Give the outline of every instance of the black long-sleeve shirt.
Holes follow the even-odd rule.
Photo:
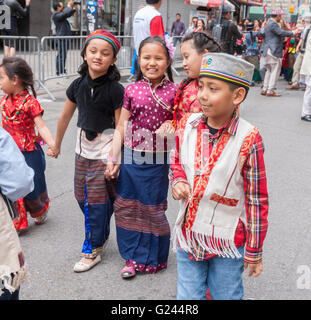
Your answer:
[[[53,19],[56,29],[56,36],[70,36],[71,34],[71,30],[70,25],[67,19],[68,18],[72,16],[75,12],[75,10],[70,7],[66,7],[63,11],[59,12],[55,12],[52,19]]]
[[[233,54],[234,52],[234,45],[237,39],[241,39],[242,35],[235,24],[224,17],[221,20],[221,22],[222,30],[220,43],[222,48],[222,51],[226,53]],[[212,31],[213,27],[217,24],[217,20],[213,20],[210,25],[210,31]]]
[[[11,16],[13,17],[17,17],[21,16],[26,17],[29,12],[29,6],[26,6],[24,9],[17,0],[4,0],[4,4],[8,6],[10,8],[11,12]]]

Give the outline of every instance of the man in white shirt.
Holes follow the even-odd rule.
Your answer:
[[[146,0],[146,6],[139,10],[137,12],[134,17],[133,24],[134,45],[136,52],[138,56],[140,43],[145,39],[150,36],[156,36],[164,37],[165,31],[163,23],[162,14],[158,11],[160,8],[163,0]],[[135,68],[137,73],[138,66],[136,62]]]

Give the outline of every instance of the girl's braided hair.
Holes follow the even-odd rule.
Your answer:
[[[24,59],[17,57],[4,57],[0,66],[4,68],[5,72],[9,79],[13,79],[14,76],[18,77],[21,82],[22,86],[27,90],[31,89],[32,92],[34,97],[36,98],[36,92],[34,88],[34,82],[33,73],[30,67]]]
[[[182,40],[181,44],[187,41],[188,41],[192,40],[193,46],[200,55],[204,50],[208,50],[208,52],[221,52],[221,48],[219,43],[209,34],[206,32],[194,32],[187,34]],[[189,78],[185,78],[180,84],[175,97],[174,102],[174,115],[173,124],[176,129],[177,114],[177,110],[182,98],[184,89],[193,79]]]
[[[204,50],[208,50],[208,52],[221,52],[221,48],[220,45],[209,33],[205,32],[194,32],[187,34],[182,40],[181,44],[187,41],[192,40],[193,40],[193,44],[195,49],[196,49],[199,54],[203,52]]]

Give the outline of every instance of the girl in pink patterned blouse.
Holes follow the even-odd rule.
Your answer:
[[[167,267],[170,242],[170,228],[165,213],[167,208],[168,172],[169,168],[168,157],[169,146],[168,139],[161,137],[164,132],[168,133],[171,128],[171,121],[173,117],[173,107],[177,86],[173,83],[170,52],[165,42],[162,38],[156,36],[145,39],[141,44],[139,52],[139,59],[140,71],[137,78],[137,82],[128,86],[125,91],[124,100],[119,122],[114,136],[113,145],[108,162],[107,177],[111,178],[115,177],[120,168],[117,191],[114,208],[117,231],[117,240],[121,256],[126,262],[124,267],[121,271],[122,278],[129,278],[135,276],[136,272],[154,273]],[[119,160],[123,142],[124,148],[121,165]],[[168,75],[169,81],[164,75]]]

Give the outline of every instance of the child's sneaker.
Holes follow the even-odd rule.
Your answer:
[[[35,224],[37,225],[41,225],[45,223],[47,219],[47,213],[46,211],[43,215],[37,218],[36,217]]]

